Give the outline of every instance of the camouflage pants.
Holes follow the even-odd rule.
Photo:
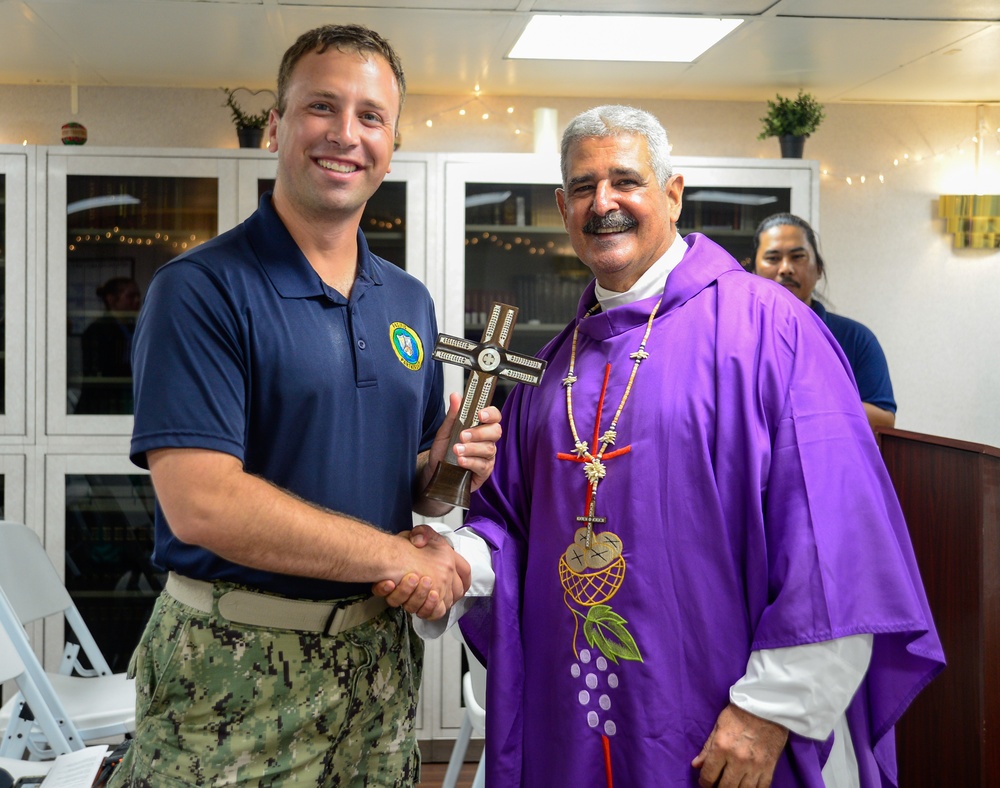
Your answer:
[[[109,783],[109,787],[168,788],[175,786],[413,786],[419,779],[419,757],[414,730],[423,647],[404,612],[390,609],[368,622],[333,637],[235,624],[218,615],[218,597],[236,585],[216,582],[212,615],[198,611],[162,593],[128,670],[137,679],[137,737]]]

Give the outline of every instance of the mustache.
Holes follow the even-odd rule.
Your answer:
[[[782,285],[788,285],[799,286],[800,283],[794,279],[790,277],[784,276],[786,277],[779,277],[777,281]]]
[[[603,216],[594,216],[586,222],[583,228],[583,232],[588,233],[594,233],[601,230],[624,231],[638,226],[638,221],[627,214],[620,211],[615,211]]]

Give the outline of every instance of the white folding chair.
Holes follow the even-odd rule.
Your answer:
[[[35,533],[21,523],[0,522],[0,627],[6,630],[25,666],[27,674],[38,688],[50,708],[62,707],[84,743],[124,736],[135,731],[135,684],[122,673],[113,673]],[[29,643],[24,626],[56,614],[63,614],[77,643],[67,641],[58,672],[45,672]],[[0,727],[18,723],[13,713],[16,697],[0,708]],[[81,649],[91,667],[86,669],[79,660]],[[39,756],[47,751],[47,747],[39,746]],[[29,745],[36,743],[36,737],[31,736]]]
[[[441,788],[455,788],[470,739],[474,733],[479,736],[485,735],[485,727],[486,669],[471,652],[463,641],[463,647],[469,667],[463,676],[462,686],[463,692],[463,700],[466,710],[461,727],[450,757],[448,766]],[[478,764],[476,773],[471,788],[485,788],[485,747]]]
[[[29,740],[44,738],[49,752],[54,756],[80,749],[84,746],[74,726],[66,719],[66,715],[61,706],[51,707],[30,677],[16,647],[4,628],[0,627],[0,683],[12,681],[18,690],[8,705],[12,706],[11,718],[3,730],[3,739],[0,743],[0,768],[6,769],[14,778],[39,773],[37,766],[24,767],[21,758],[29,749]]]

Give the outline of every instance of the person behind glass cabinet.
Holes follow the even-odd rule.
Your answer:
[[[814,230],[806,221],[791,213],[778,213],[765,218],[758,226],[753,239],[753,256],[749,262],[748,270],[779,283],[812,308],[832,333],[845,353],[854,375],[869,423],[873,427],[894,427],[896,408],[887,362],[884,353],[874,334],[864,325],[854,320],[829,312],[816,296],[815,287],[825,273],[825,266]]]
[[[105,312],[89,324],[81,336],[82,350],[82,380],[79,400],[74,412],[80,414],[132,414],[133,407],[131,353],[136,322],[142,299],[140,290],[134,279],[127,277],[114,277],[95,289],[102,302]]]

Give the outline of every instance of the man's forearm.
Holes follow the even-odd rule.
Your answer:
[[[862,403],[868,419],[869,423],[873,429],[877,427],[883,427],[890,428],[894,427],[895,419],[895,413],[878,407],[869,403]]]
[[[387,577],[399,578],[412,569],[409,544],[357,519],[322,509],[258,477],[245,473],[236,458],[216,452],[187,449],[169,449],[149,452],[150,466],[156,493],[172,530],[179,539],[202,547],[236,564],[272,572],[336,581],[369,583]]]

